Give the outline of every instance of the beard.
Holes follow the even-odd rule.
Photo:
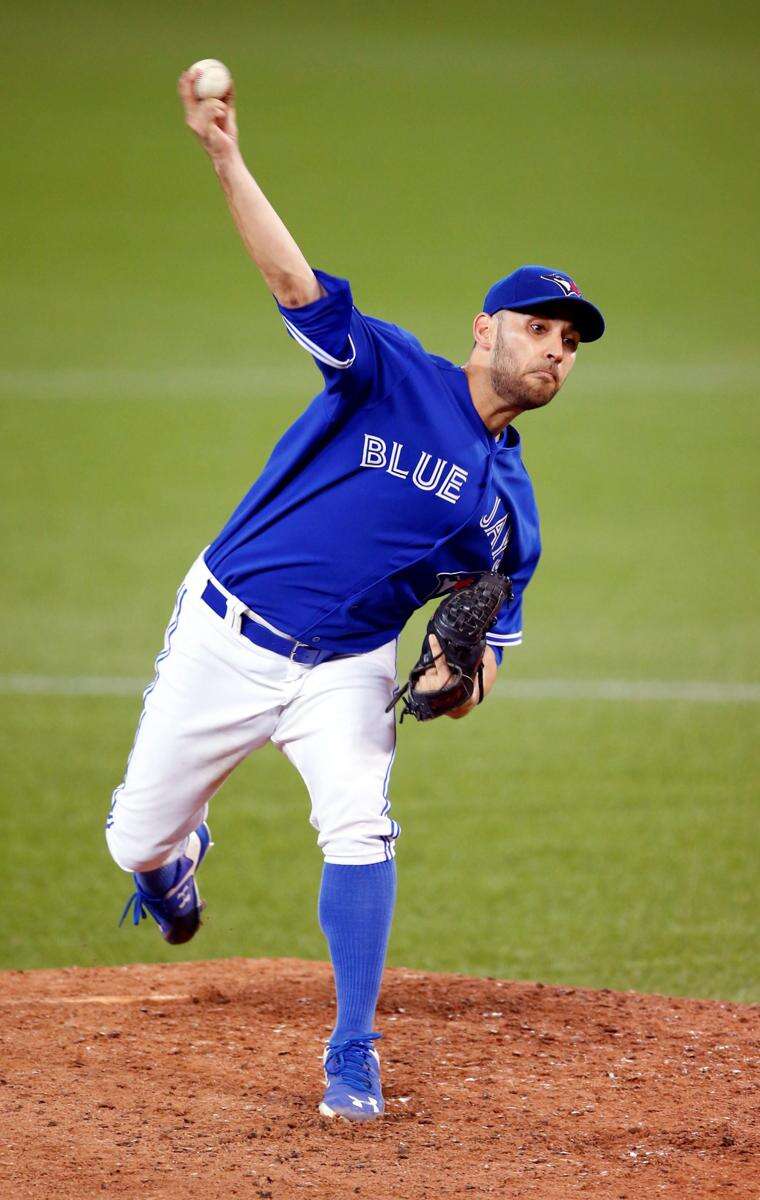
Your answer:
[[[559,389],[560,383],[558,376],[552,371],[555,383],[551,383],[546,378],[532,373],[539,370],[551,370],[545,361],[539,361],[521,372],[515,356],[506,343],[500,322],[497,331],[490,371],[491,386],[496,395],[513,407],[522,411],[541,407],[549,403]]]

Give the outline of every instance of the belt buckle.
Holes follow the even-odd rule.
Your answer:
[[[320,651],[315,648],[310,646],[306,643],[302,643],[296,640],[289,655],[290,661],[298,663],[301,665],[314,665],[314,661],[319,655]],[[307,651],[314,656],[311,662],[296,659],[296,654],[301,650]]]
[[[231,602],[228,598],[227,603],[227,608],[224,619],[225,624],[237,635],[242,635],[242,621],[245,614],[244,606]]]

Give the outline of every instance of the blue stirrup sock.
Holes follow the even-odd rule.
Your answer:
[[[353,1037],[363,1037],[372,1032],[396,896],[396,872],[394,859],[373,864],[355,865],[324,864],[318,906],[319,922],[328,944],[334,972],[337,1003],[337,1020],[329,1042],[333,1045]]]
[[[143,892],[152,897],[158,899],[162,898],[165,894],[178,880],[180,867],[180,858],[165,865],[146,872],[135,873],[135,881]]]

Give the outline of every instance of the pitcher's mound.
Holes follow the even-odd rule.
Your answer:
[[[0,976],[2,1022],[0,1195],[21,1198],[162,1197],[288,1199],[294,1197],[414,1200],[418,1197],[535,1197],[541,1200],[732,1197],[743,1200],[758,1193],[758,1124],[752,1121],[757,1085],[758,1008],[733,1004],[614,993],[397,970],[387,972],[378,1022],[387,1114],[384,1120],[359,1128],[320,1119],[321,1055],[332,1012],[331,978],[325,964],[288,960],[231,960],[189,964],[9,973]]]

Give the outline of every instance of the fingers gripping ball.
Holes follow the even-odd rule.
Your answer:
[[[493,625],[504,602],[513,598],[509,576],[493,571],[485,574],[476,582],[447,596],[437,608],[428,624],[420,658],[411,670],[408,682],[394,693],[389,710],[402,698],[404,706],[401,719],[408,713],[421,721],[429,720],[461,707],[472,698],[477,684],[480,690],[478,704],[483,697],[482,663],[486,647],[486,634]],[[444,685],[435,690],[421,690],[418,685],[423,676],[433,667],[440,656],[444,658],[452,676]],[[436,654],[431,646],[431,635],[437,639],[441,652]]]
[[[178,91],[184,110],[186,124],[197,137],[206,151],[215,162],[220,162],[227,156],[235,152],[237,144],[237,131],[234,102],[234,84],[226,67],[214,60],[206,60],[182,73],[178,82]]]
[[[228,68],[221,61],[214,59],[205,59],[195,63],[189,70],[194,76],[193,87],[195,96],[198,100],[213,99],[223,99],[228,95],[232,87],[232,77]]]

